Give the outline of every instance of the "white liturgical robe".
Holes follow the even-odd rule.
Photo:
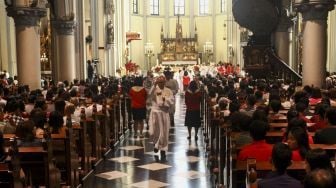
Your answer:
[[[170,128],[170,120],[169,113],[174,105],[174,96],[172,92],[169,88],[165,87],[161,90],[158,86],[153,86],[150,91],[149,94],[149,99],[151,103],[151,112],[149,118],[149,135],[150,133],[152,140],[153,138],[154,147],[160,150],[164,151],[168,151],[169,130]]]

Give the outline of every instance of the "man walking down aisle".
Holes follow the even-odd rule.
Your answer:
[[[168,150],[169,131],[170,127],[170,117],[169,113],[174,105],[174,96],[172,92],[169,88],[165,87],[165,76],[161,76],[156,79],[155,85],[151,89],[149,93],[149,99],[152,105],[149,120],[149,134],[150,134],[154,144],[154,152],[156,153],[160,150],[161,157],[161,161],[166,161],[166,153]]]
[[[165,87],[169,88],[173,93],[175,99],[175,95],[178,93],[179,88],[178,86],[178,82],[174,79],[173,78],[173,72],[172,72],[168,70],[164,72],[165,78],[166,78]],[[174,120],[175,108],[175,104],[170,110],[170,118],[171,126],[174,126],[175,125]]]

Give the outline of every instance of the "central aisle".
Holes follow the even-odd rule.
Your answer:
[[[185,111],[184,97],[177,94],[176,100],[175,127],[170,128],[169,149],[166,162],[161,162],[153,151],[153,144],[148,137],[147,131],[145,138],[141,139],[138,137],[134,139],[132,134],[122,142],[116,151],[109,154],[105,161],[102,161],[84,183],[84,187],[111,187],[115,188],[142,187],[155,188],[159,187],[182,188],[202,188],[211,187],[209,174],[206,165],[205,151],[204,149],[202,132],[200,130],[198,142],[194,140],[194,132],[192,132],[191,142],[187,140],[187,129],[184,125]]]

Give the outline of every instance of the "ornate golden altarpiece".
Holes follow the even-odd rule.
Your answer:
[[[177,20],[176,27],[176,34],[175,38],[169,36],[165,37],[164,36],[163,25],[161,28],[161,51],[158,55],[158,58],[161,64],[166,65],[180,65],[197,64],[199,56],[197,49],[198,43],[198,39],[197,28],[195,25],[195,31],[194,38],[193,36],[192,38],[190,33],[190,37],[183,37],[182,26],[180,23],[180,18],[179,15]]]

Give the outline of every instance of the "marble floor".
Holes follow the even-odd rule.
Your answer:
[[[169,150],[165,161],[160,161],[160,155],[153,152],[153,144],[146,133],[144,138],[134,138],[133,133],[126,138],[114,152],[110,152],[105,160],[100,163],[93,172],[84,182],[84,188],[92,187],[99,188],[107,187],[124,188],[132,187],[137,188],[157,188],[161,187],[178,188],[203,188],[212,187],[206,161],[206,154],[201,130],[198,135],[199,139],[195,141],[193,132],[190,142],[187,138],[187,130],[184,126],[185,110],[184,97],[177,94],[176,101],[175,126],[170,129],[169,144]]]

